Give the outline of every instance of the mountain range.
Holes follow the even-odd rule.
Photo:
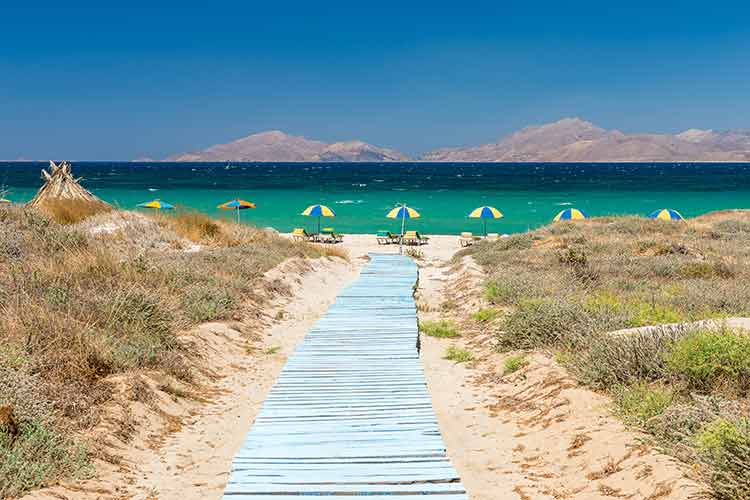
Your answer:
[[[690,162],[698,161],[715,162],[750,162],[750,130],[737,130],[721,131],[692,129],[676,134],[661,134],[647,133],[627,134],[617,130],[606,130],[580,118],[565,118],[549,124],[529,126],[492,143],[475,146],[439,149],[416,157],[356,140],[327,144],[323,142],[286,134],[280,131],[261,132],[228,143],[216,145],[200,151],[169,156],[165,161],[248,161],[305,162],[393,162],[412,161],[445,162]]]

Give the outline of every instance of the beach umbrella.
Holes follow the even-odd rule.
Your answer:
[[[167,210],[174,209],[174,206],[168,203],[162,201],[157,199],[151,201],[142,203],[137,205],[138,207],[145,208],[157,209],[162,210]]]
[[[574,208],[569,208],[562,211],[556,215],[553,221],[578,220],[589,219],[588,215],[584,212],[578,209]]]
[[[237,223],[241,222],[240,221],[240,210],[251,209],[257,208],[255,204],[241,199],[234,199],[217,206],[217,208],[224,210],[235,210],[237,215]]]
[[[415,210],[409,207],[405,204],[401,204],[401,205],[394,208],[389,211],[386,216],[388,218],[401,219],[401,232],[399,242],[399,252],[402,253],[402,245],[405,227],[405,220],[408,218],[419,218],[420,214]]]
[[[661,209],[655,211],[648,215],[649,218],[654,219],[662,220],[677,221],[684,220],[683,216],[677,211],[672,209]]]
[[[469,213],[468,218],[481,218],[484,223],[484,232],[485,238],[487,235],[487,219],[499,219],[504,217],[502,213],[494,207],[490,206],[483,206],[475,209]]]
[[[312,205],[306,208],[300,215],[307,216],[314,216],[318,217],[318,234],[320,234],[320,217],[336,217],[335,212],[327,206],[318,204],[319,205]]]

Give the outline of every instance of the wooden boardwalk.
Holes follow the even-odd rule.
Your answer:
[[[371,254],[372,259],[354,284],[342,292],[326,315],[319,320],[289,359],[278,381],[271,391],[233,464],[231,476],[224,493],[224,499],[291,500],[304,496],[394,496],[406,499],[467,500],[466,493],[455,470],[448,459],[431,403],[416,346],[418,335],[416,309],[412,294],[418,270],[411,259],[395,255]]]

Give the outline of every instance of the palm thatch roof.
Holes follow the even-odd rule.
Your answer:
[[[49,170],[41,170],[45,183],[39,190],[32,200],[26,205],[30,207],[41,208],[48,204],[53,204],[61,202],[74,202],[80,205],[91,205],[92,208],[111,208],[110,205],[103,201],[80,185],[81,178],[73,178],[71,171],[71,166],[69,162],[63,160],[59,165],[50,160],[50,165]]]

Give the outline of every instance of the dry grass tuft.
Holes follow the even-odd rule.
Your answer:
[[[270,232],[213,220],[198,214],[179,214],[175,217],[157,215],[155,224],[145,217],[117,212],[101,213],[77,225],[63,225],[35,210],[13,207],[0,211],[0,406],[11,405],[19,421],[20,435],[10,442],[8,432],[0,432],[0,497],[19,493],[64,477],[78,477],[88,469],[85,448],[68,431],[89,429],[98,422],[97,408],[112,397],[107,377],[146,369],[159,371],[187,384],[194,376],[189,352],[178,339],[179,332],[201,322],[241,317],[246,306],[260,307],[271,297],[287,290],[262,280],[264,273],[290,257],[319,257],[329,253],[315,246],[295,243]],[[196,241],[200,247],[186,252],[182,244],[162,245],[164,241]],[[142,384],[134,382],[133,397],[141,400],[149,397]],[[63,221],[74,222],[84,213],[68,211]],[[40,446],[49,449],[42,457],[36,453]],[[20,477],[6,484],[6,474]],[[15,469],[22,468],[34,476],[25,476]],[[190,395],[190,390],[181,390],[180,395]]]

